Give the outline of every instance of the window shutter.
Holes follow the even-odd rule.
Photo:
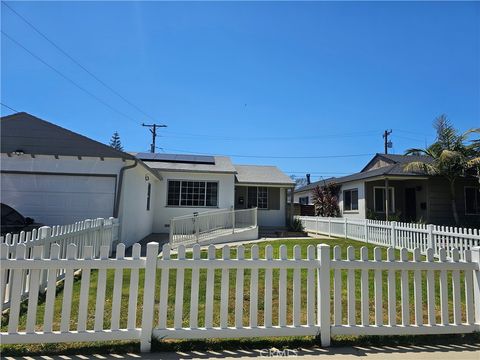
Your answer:
[[[271,210],[280,210],[280,188],[269,187],[268,190],[268,209]]]

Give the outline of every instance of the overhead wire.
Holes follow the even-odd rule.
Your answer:
[[[3,103],[0,103],[1,105],[15,112],[20,112],[15,109]]]
[[[203,155],[212,156],[219,156],[236,157],[247,158],[270,159],[315,159],[338,158],[343,158],[356,157],[369,156],[376,155],[372,153],[358,154],[353,154],[331,155],[309,156],[282,156],[260,155],[254,155],[232,154],[211,153],[199,152],[194,152],[187,150],[168,148],[162,148],[165,150],[170,151],[174,151],[189,154]]]
[[[77,60],[66,51],[57,44],[35,26],[31,22],[5,2],[2,1],[3,6],[4,5],[30,27],[70,60],[106,88],[145,116],[155,121],[154,117],[153,117],[138,106],[129,100],[89,70],[84,66]]]
[[[112,106],[76,82],[56,68],[48,63],[40,57],[27,48],[18,41],[8,34],[2,30],[1,33],[7,38],[25,51],[40,62],[42,63],[60,76],[96,100],[116,113],[129,120],[139,125],[139,122],[132,117],[126,114]]]

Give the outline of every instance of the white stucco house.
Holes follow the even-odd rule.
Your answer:
[[[155,216],[153,232],[158,233],[168,232],[169,222],[173,217],[216,209],[242,209],[258,207],[258,217],[257,222],[260,227],[285,227],[287,223],[287,190],[293,187],[294,183],[289,177],[274,166],[245,165],[234,165],[228,157],[191,155],[139,153],[133,154],[153,171],[159,179],[155,192],[154,210]]]
[[[1,201],[38,222],[48,225],[68,224],[90,218],[118,216],[120,223],[120,240],[129,245],[153,233],[168,233],[170,218],[217,209],[236,209],[258,207],[258,226],[285,227],[287,219],[287,189],[293,188],[294,181],[274,166],[234,165],[228,157],[140,153],[128,153],[116,150],[108,146],[26,113],[18,113],[1,118],[1,178]]]

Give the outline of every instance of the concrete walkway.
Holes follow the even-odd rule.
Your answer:
[[[264,358],[299,358],[303,360],[311,360],[320,358],[344,360],[352,360],[360,358],[394,360],[480,360],[480,344],[449,345],[395,346],[367,346],[363,347],[359,346],[340,348],[325,348],[296,349],[280,351],[274,348],[247,350],[240,350],[173,352],[164,352],[141,354],[137,353],[117,354],[69,355],[10,357],[2,357],[6,360],[91,360],[150,360],[166,359],[170,360],[189,359],[241,359]]]

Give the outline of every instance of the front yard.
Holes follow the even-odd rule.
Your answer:
[[[333,246],[338,245],[342,246],[342,258],[346,257],[347,246],[355,246],[355,255],[358,260],[361,246],[367,246],[369,253],[369,258],[373,260],[373,252],[374,246],[351,240],[339,239],[312,239],[307,240],[301,239],[284,239],[257,243],[260,250],[260,258],[264,257],[265,247],[269,244],[273,246],[274,258],[278,258],[280,245],[286,244],[289,258],[293,257],[293,247],[298,244],[302,249],[302,258],[306,258],[307,246],[325,243],[330,245],[333,253]],[[83,346],[78,344],[26,345],[3,346],[2,351],[5,355],[12,352],[34,352],[50,349],[59,352]],[[167,327],[173,327],[173,318],[175,302],[175,290],[176,270],[171,270],[169,276],[168,309],[160,309],[167,312]],[[94,322],[96,291],[98,276],[98,271],[92,271],[89,296],[87,329],[93,328]],[[105,305],[104,328],[108,328],[111,320],[112,298],[114,278],[114,270],[107,270],[107,285]],[[199,309],[198,326],[204,326],[205,308],[206,271],[202,269],[200,273],[199,294]],[[220,282],[221,270],[215,270],[214,312],[213,325],[219,327],[220,319]],[[191,270],[186,269],[185,274],[184,303],[183,310],[184,327],[188,324],[190,305]],[[272,313],[273,325],[278,325],[278,311],[279,269],[273,269],[273,308]],[[74,281],[71,322],[71,329],[76,329],[77,324],[80,288],[80,278]],[[229,326],[233,326],[235,319],[235,282],[236,270],[230,270]],[[249,323],[249,304],[250,270],[245,270],[244,277],[243,319],[245,325]],[[265,282],[264,278],[265,270],[259,270],[258,299],[258,323],[263,324],[263,295]],[[287,270],[287,323],[292,323],[292,303],[293,291],[292,286],[293,270]],[[126,270],[123,277],[123,286],[121,308],[121,314],[126,314],[127,310],[129,293],[130,271]],[[59,289],[56,296],[53,330],[59,330],[60,326],[63,291]],[[141,269],[139,276],[139,290],[137,306],[137,327],[141,327],[141,317],[144,282],[144,274]],[[306,322],[306,270],[302,270],[301,274],[302,280],[301,291],[302,323]],[[370,323],[374,323],[374,300],[373,271],[369,272]],[[356,281],[356,309],[357,323],[360,323],[360,271],[355,271]],[[387,273],[383,272],[383,307],[384,322],[388,324],[387,313]],[[397,320],[400,324],[400,273],[396,272]],[[413,272],[409,272],[410,302],[411,319],[414,319],[413,296]],[[427,322],[427,313],[425,276],[422,275],[424,307],[424,321]],[[343,321],[346,322],[346,286],[344,285],[342,297]],[[37,324],[43,324],[44,304],[38,306],[37,319]],[[26,311],[24,307],[19,326],[20,330],[24,330],[26,322]],[[158,280],[156,284],[155,300],[158,305],[160,295],[160,285]],[[451,273],[448,277],[449,286],[448,299],[452,303]],[[439,284],[437,279],[436,284],[436,308],[439,308]],[[251,243],[245,246],[245,258],[250,258]],[[462,313],[464,318],[464,284],[462,275]],[[121,316],[120,327],[125,329],[127,322],[126,316]],[[157,321],[159,308],[155,306],[154,325]],[[386,260],[386,248],[382,248],[382,258]],[[235,258],[236,254],[235,248],[232,247],[231,258]],[[345,285],[346,270],[341,276]],[[2,331],[5,330],[5,321],[2,317]],[[217,257],[221,257],[221,250],[217,250]],[[440,321],[440,314],[437,310],[437,321]],[[202,251],[202,257],[206,258],[206,251]],[[187,252],[187,257],[191,257],[191,253]],[[332,302],[332,319],[333,317],[333,300]],[[160,279],[160,271],[156,279]],[[438,273],[434,275],[438,280]]]

